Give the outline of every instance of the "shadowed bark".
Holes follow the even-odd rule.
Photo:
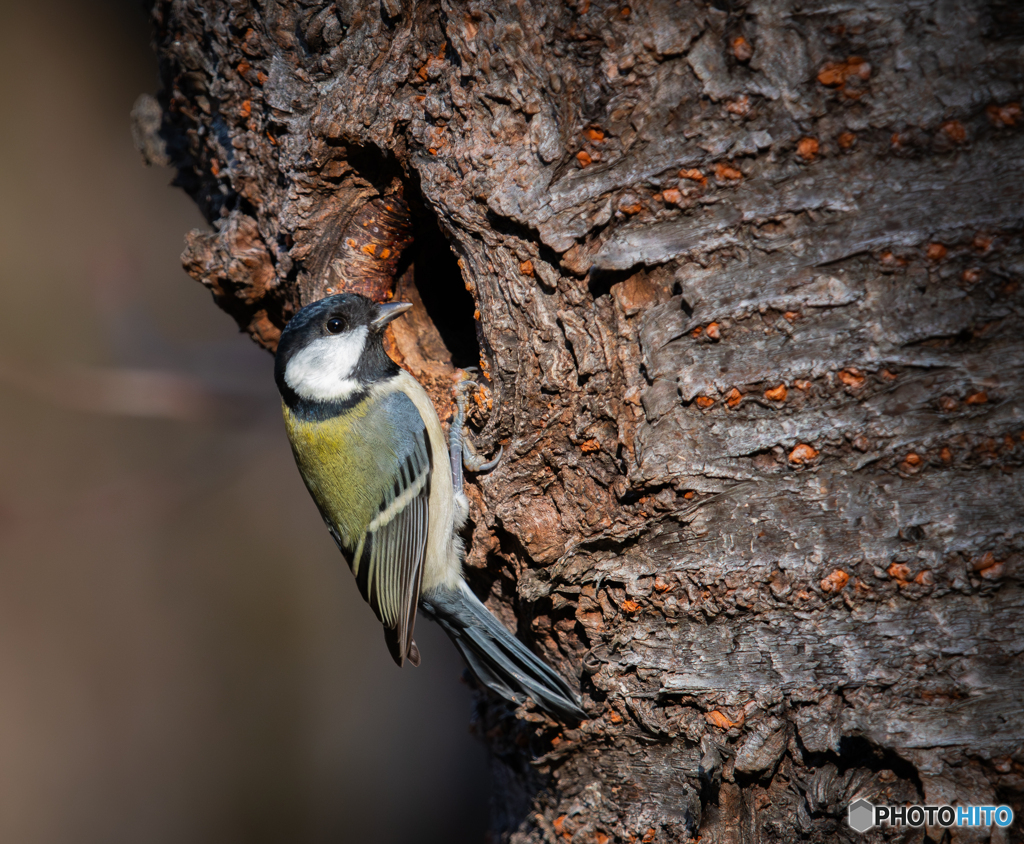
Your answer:
[[[214,228],[189,234],[184,266],[269,351],[291,313],[331,291],[352,288],[382,300],[396,291],[417,306],[395,332],[394,355],[425,383],[445,417],[453,366],[480,365],[489,378],[473,418],[482,447],[506,446],[500,468],[473,484],[467,576],[495,613],[567,676],[579,678],[590,720],[573,729],[482,699],[478,727],[494,753],[496,834],[512,842],[921,840],[923,830],[851,832],[844,822],[849,801],[1007,804],[1024,811],[1024,609],[1022,219],[1024,23],[1015,4],[1001,0],[803,4],[795,0],[499,3],[166,0],[152,7],[164,91],[136,106],[136,138],[149,159],[171,162]],[[988,840],[989,830],[955,830],[952,841]]]

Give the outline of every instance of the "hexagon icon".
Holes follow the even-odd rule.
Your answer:
[[[848,823],[851,828],[859,832],[865,832],[874,826],[874,805],[863,799],[858,799],[849,805],[848,810]]]

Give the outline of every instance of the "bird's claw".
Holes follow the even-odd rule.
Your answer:
[[[503,455],[503,446],[499,445],[499,451],[497,455],[489,461],[485,461],[482,456],[477,453],[470,439],[464,434],[464,444],[463,463],[465,468],[470,471],[477,473],[486,473],[492,471],[499,463]]]
[[[503,455],[503,447],[499,447],[499,452],[492,460],[486,461],[478,454],[465,427],[465,421],[468,409],[469,394],[472,389],[479,388],[479,384],[469,376],[459,381],[454,387],[456,408],[450,424],[450,457],[454,483],[456,492],[461,492],[463,483],[462,468],[477,473],[483,473],[491,471],[497,466]]]

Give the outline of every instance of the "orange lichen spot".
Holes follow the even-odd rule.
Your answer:
[[[890,381],[895,381],[898,376],[887,369],[883,369],[879,374],[883,379]]]
[[[391,254],[391,250],[385,247],[382,250],[379,257],[382,259],[387,259]]]
[[[682,496],[686,500],[692,500],[694,497],[695,493],[692,491],[688,491]]]
[[[793,386],[797,389],[803,392],[807,392],[811,390],[812,386],[812,381],[799,379],[793,382]]]
[[[980,571],[994,564],[995,560],[993,553],[990,551],[986,551],[981,556],[974,558],[971,562],[971,569],[976,572]]]
[[[892,563],[887,570],[888,575],[898,581],[908,582],[911,578],[910,568],[906,565],[901,563]]]
[[[930,261],[937,262],[945,258],[948,253],[948,249],[941,243],[934,242],[929,244],[926,250],[926,258]]]
[[[797,145],[797,155],[806,161],[811,161],[818,156],[820,146],[818,140],[811,137],[805,137],[800,139]]]
[[[251,66],[247,61],[243,60],[237,65],[236,69],[238,74],[244,77],[248,73],[251,68]]]
[[[963,282],[970,285],[974,285],[980,281],[982,276],[982,272],[980,268],[969,268],[964,270],[961,276]]]
[[[350,239],[348,241],[347,239],[347,244],[350,248],[354,248],[353,249],[357,247],[357,243],[354,239]]]
[[[766,390],[764,396],[767,400],[778,402],[783,402],[786,400],[788,392],[785,384],[781,384],[776,387]]]
[[[437,55],[429,55],[426,62],[418,69],[417,74],[421,81],[426,81],[429,75],[432,65],[438,65],[443,63],[445,48],[441,47]]]
[[[589,140],[593,142],[600,142],[604,140],[605,136],[604,132],[600,128],[594,127],[589,127],[584,130],[584,136]]]
[[[622,602],[621,607],[622,611],[631,614],[636,613],[640,608],[640,604],[630,599],[627,599]]]
[[[991,105],[986,108],[986,113],[989,120],[994,126],[998,127],[1015,126],[1022,116],[1022,109],[1020,103],[1013,102],[1002,105]]]
[[[591,164],[593,160],[590,154],[586,150],[582,150],[577,153],[576,157],[581,167],[586,167]]]
[[[477,321],[480,321],[481,315],[479,309],[475,309],[474,312],[473,319]]]
[[[691,331],[691,338],[698,339],[702,335],[704,330],[703,327],[697,327]]]
[[[1003,576],[1005,572],[1005,561],[997,561],[992,565],[978,571],[978,574],[983,578],[987,580],[996,580]]]
[[[682,169],[678,174],[679,178],[697,182],[702,186],[706,185],[707,181],[707,177],[698,169]]]
[[[846,150],[851,149],[856,144],[857,136],[851,132],[843,132],[838,136],[837,141],[840,148]]]
[[[982,253],[986,253],[993,247],[994,238],[990,235],[979,231],[974,237],[972,243],[974,249]]]
[[[257,71],[257,81],[260,86],[264,85],[268,78],[267,74],[261,71]]]
[[[210,168],[211,172],[215,177],[219,175],[220,169],[219,161],[215,157],[211,161]]]
[[[842,590],[846,586],[850,579],[848,574],[844,571],[840,569],[836,569],[820,581],[820,586],[823,591],[827,593],[836,593]]]
[[[631,216],[638,214],[643,210],[643,205],[638,202],[634,202],[630,203],[619,205],[619,210],[628,215]]]
[[[664,593],[669,591],[673,588],[671,583],[667,582],[660,575],[655,577],[654,588],[657,592]]]
[[[974,406],[984,404],[988,402],[988,396],[986,391],[978,391],[968,396],[965,400],[965,404]]]
[[[817,75],[817,79],[820,83],[829,87],[837,87],[845,83],[847,67],[845,62],[840,63],[830,62],[823,66]]]
[[[728,730],[736,724],[719,710],[713,710],[704,714],[705,720],[710,724],[724,730]]]
[[[933,573],[928,569],[923,570],[915,576],[914,581],[916,584],[924,586],[933,586],[935,581]]]
[[[946,395],[948,396],[942,396],[939,400],[939,407],[944,412],[952,412],[957,409],[959,402],[955,397]]]
[[[736,168],[724,162],[720,162],[715,165],[715,176],[717,180],[722,182],[737,181],[742,179],[742,173]]]
[[[744,36],[738,36],[733,38],[730,45],[732,53],[737,60],[741,62],[749,61],[753,54],[753,48]]]
[[[742,395],[738,389],[734,387],[726,396],[726,402],[729,407],[735,407],[739,405],[742,400]]]
[[[851,56],[842,62],[831,62],[824,65],[817,75],[817,80],[822,84],[828,87],[844,87],[849,80],[854,77],[864,81],[870,78],[872,69],[870,64],[862,58],[857,56]]]
[[[957,120],[950,120],[941,124],[939,131],[955,144],[961,144],[967,139],[967,131],[963,124]]]
[[[241,118],[246,119],[250,117],[251,113],[251,100],[248,99],[244,100],[239,109],[239,114]]]
[[[271,144],[271,145],[276,146],[278,145],[278,142],[269,131],[265,133],[267,138]]]
[[[715,403],[713,399],[709,397],[705,396],[697,396],[695,401],[699,408],[705,409],[710,408]]]
[[[361,251],[366,254],[372,256],[376,256],[376,244],[368,243],[362,247]]]
[[[664,202],[677,205],[681,203],[683,198],[681,192],[673,187],[662,191],[662,198]]]
[[[620,10],[620,15],[624,18],[628,18],[632,12],[631,7],[627,6],[623,6]]]
[[[591,438],[581,443],[580,448],[583,453],[592,453],[600,450],[601,446],[599,441],[595,438]]]
[[[734,100],[727,102],[726,107],[727,112],[733,114],[740,116],[745,116],[749,113],[751,108],[750,99],[748,95],[745,94]]]
[[[908,262],[905,258],[896,255],[891,251],[884,251],[879,256],[879,261],[883,266],[891,268],[906,266]]]
[[[788,457],[790,462],[799,465],[811,462],[819,455],[818,451],[808,444],[800,443],[790,453]]]
[[[917,467],[923,462],[921,456],[914,452],[910,452],[905,457],[903,462],[912,467]]]
[[[656,831],[653,827],[648,829],[641,840],[642,844],[651,844],[655,841],[656,835]]]
[[[845,386],[851,390],[858,390],[864,386],[866,378],[858,369],[850,367],[840,371],[837,376],[838,380]]]
[[[608,835],[601,831],[596,831],[595,833],[594,840],[595,844],[608,844],[610,839]]]
[[[949,447],[944,446],[940,451],[939,455],[941,460],[945,463],[951,463],[953,459],[953,454]]]
[[[555,830],[556,834],[561,835],[563,834],[563,827],[568,815],[561,815],[554,820],[552,824],[553,829]]]
[[[798,320],[801,316],[799,312],[788,311],[783,313],[783,317],[789,322],[794,322]]]
[[[527,276],[534,276],[535,273],[534,266],[531,260],[528,259],[523,261],[519,265],[519,270],[522,275]]]
[[[720,325],[716,322],[711,322],[705,329],[706,334],[711,340],[716,341],[720,339],[721,337]]]
[[[611,723],[616,724],[622,723],[624,720],[622,716],[615,710],[611,710],[608,715],[608,719]]]

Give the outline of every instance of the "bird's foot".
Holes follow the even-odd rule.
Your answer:
[[[465,425],[470,391],[480,386],[470,376],[459,380],[454,388],[455,400],[455,409],[450,425],[449,437],[450,441],[450,459],[456,495],[462,491],[463,483],[463,468],[473,472],[489,472],[497,466],[503,455],[503,447],[499,447],[499,452],[492,460],[487,461],[476,451]]]

